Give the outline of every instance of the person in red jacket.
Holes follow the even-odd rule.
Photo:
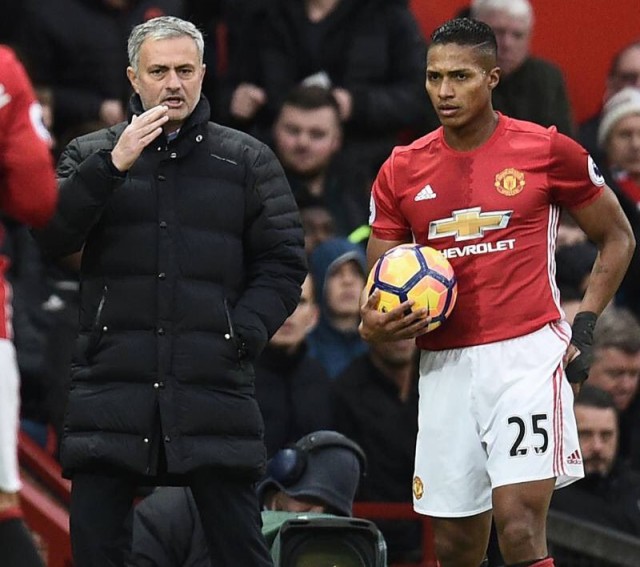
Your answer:
[[[55,174],[49,148],[49,136],[41,121],[41,110],[23,66],[9,48],[0,45],[0,210],[2,214],[30,226],[43,226],[54,213],[57,196]],[[20,484],[17,456],[17,439],[19,404],[19,379],[12,337],[11,316],[11,290],[5,276],[10,260],[0,255],[0,547],[3,556],[2,563],[5,567],[29,567],[42,564],[33,542],[22,519],[18,493]],[[4,229],[0,224],[0,240],[4,235]]]

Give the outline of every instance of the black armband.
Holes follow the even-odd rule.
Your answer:
[[[566,375],[569,382],[581,384],[588,378],[589,369],[593,358],[593,334],[597,319],[597,313],[586,311],[577,313],[573,322],[571,343],[578,349],[579,353],[566,367]]]

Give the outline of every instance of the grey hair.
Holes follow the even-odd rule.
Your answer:
[[[137,74],[142,43],[147,39],[151,39],[156,40],[174,38],[187,36],[193,39],[197,48],[200,62],[203,63],[204,49],[204,40],[201,31],[191,22],[172,16],[162,16],[147,21],[134,27],[128,39],[128,50],[129,64]]]
[[[478,19],[482,20],[481,14],[491,11],[496,11],[505,12],[514,17],[525,17],[531,27],[533,24],[534,16],[532,7],[529,0],[473,0],[470,7],[472,17]]]

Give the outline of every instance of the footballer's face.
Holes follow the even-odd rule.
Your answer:
[[[493,115],[491,100],[492,91],[498,83],[500,71],[493,63],[492,58],[476,47],[451,43],[434,45],[429,48],[427,59],[426,89],[440,121],[445,128],[458,129],[468,127]]]

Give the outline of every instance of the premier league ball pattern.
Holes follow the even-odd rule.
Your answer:
[[[376,289],[380,289],[379,311],[386,312],[409,300],[415,300],[414,310],[426,307],[432,319],[427,330],[432,331],[439,327],[449,316],[455,304],[457,296],[457,281],[452,267],[447,259],[438,251],[430,247],[413,244],[404,244],[393,248],[383,254],[373,267],[369,275],[367,284],[369,295]]]

